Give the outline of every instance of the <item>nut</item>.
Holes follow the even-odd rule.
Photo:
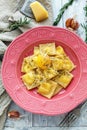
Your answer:
[[[13,110],[9,112],[8,113],[8,117],[13,118],[19,118],[20,117],[20,113],[17,111]]]
[[[79,28],[79,24],[74,18],[71,18],[67,19],[65,24],[67,28],[72,28],[73,30],[77,30]]]
[[[72,18],[68,18],[70,19],[67,19],[65,24],[67,28],[70,27],[71,27]]]
[[[71,28],[74,28],[72,29],[77,30],[79,26],[78,22],[74,20],[72,20],[71,23]]]
[[[70,27],[68,27],[68,30],[73,31],[75,31]]]

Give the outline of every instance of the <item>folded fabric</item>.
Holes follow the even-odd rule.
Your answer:
[[[8,106],[3,112],[3,113],[0,117],[0,130],[3,130],[3,128],[6,118],[6,113],[7,115]]]
[[[18,19],[26,17],[21,13],[20,14],[20,10],[18,10],[18,4],[20,9],[20,4],[23,4],[24,2],[24,0],[22,0],[22,3],[21,0],[20,1],[19,3],[18,0],[8,0],[4,1],[6,0],[1,0],[0,3],[0,29],[1,31],[5,31],[8,30],[9,22],[9,18],[12,17],[13,17],[15,21],[20,20]],[[31,22],[27,25],[23,27],[19,28],[20,30],[17,30],[16,30],[9,32],[2,32],[0,35],[0,40],[5,41],[10,41],[14,40],[17,36],[21,34],[21,32],[19,31],[21,30],[22,32],[24,32],[31,28],[44,25],[52,25],[53,19],[52,20],[53,16],[52,5],[52,0],[36,0],[38,1],[42,3],[43,3],[44,7],[46,7],[46,9],[47,9],[49,13],[49,17],[48,19],[41,22],[37,23],[35,20],[31,19]],[[28,1],[30,0],[25,0]],[[17,10],[16,12],[14,11]],[[29,17],[28,19],[30,19]]]
[[[7,47],[0,39],[0,54],[4,54],[4,53],[7,48]]]
[[[1,31],[0,36],[0,54],[4,54],[5,50],[6,52],[7,47],[4,43],[5,40],[6,45],[9,41],[10,42],[13,40],[22,33],[30,29],[31,28],[44,25],[52,25],[52,19],[53,15],[52,6],[52,0],[36,0],[40,2],[41,2],[48,11],[49,13],[49,18],[46,20],[42,22],[37,23],[35,20],[31,19],[31,22],[27,25],[23,27],[21,27],[17,29],[10,32],[5,32],[3,31],[8,31],[9,22],[9,18],[11,18],[11,17],[16,21],[20,19],[20,18],[24,18],[25,17],[21,12],[20,14],[20,9],[24,3],[25,1],[28,2],[29,0],[0,0],[0,33]],[[10,97],[9,97],[4,88],[2,83],[1,76],[0,74],[0,130],[2,130],[6,119],[6,113],[9,105],[11,101]],[[1,67],[1,63],[0,61],[0,65]],[[29,17],[28,19],[30,19]]]

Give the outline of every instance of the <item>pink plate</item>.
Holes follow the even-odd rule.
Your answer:
[[[85,43],[75,34],[67,30],[60,28],[48,26],[42,26],[44,27],[40,27],[34,28],[21,35],[14,40],[9,46],[4,56],[3,62],[2,65],[2,79],[6,90],[10,96],[14,101],[17,104],[24,109],[31,112],[40,114],[51,115],[55,115],[64,113],[68,112],[74,108],[79,104],[85,100],[87,99],[87,47]],[[28,91],[24,86],[20,78],[21,76],[21,72],[20,70],[23,59],[25,57],[32,54],[34,46],[37,46],[42,43],[48,43],[50,42],[55,42],[57,46],[58,45],[61,45],[64,49],[68,56],[69,56],[76,66],[76,69],[72,71],[74,78],[70,84],[65,91],[62,91],[51,99],[48,99],[36,93],[36,90]]]

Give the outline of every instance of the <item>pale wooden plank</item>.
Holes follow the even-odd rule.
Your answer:
[[[19,107],[14,103],[12,101],[11,107],[10,105],[9,111],[14,110],[16,110],[22,114],[20,115],[24,115],[25,117],[19,119],[15,119],[7,118],[7,120],[5,124],[6,127],[16,127],[14,128],[21,127],[19,128],[27,126],[31,127],[32,125],[32,113],[27,112]]]
[[[32,125],[33,127],[40,126],[40,127],[44,126],[47,127],[45,126],[49,127],[53,126],[51,127],[55,126],[58,126],[60,122],[61,122],[65,115],[65,114],[57,116],[49,116],[37,115],[33,114],[32,117]],[[68,124],[65,125],[68,126]]]
[[[5,127],[4,130],[87,130],[87,127],[34,127],[30,128],[28,127],[24,127],[20,129],[11,128]]]
[[[48,127],[58,126],[61,121],[62,121],[65,116],[65,114],[57,116],[49,116],[37,115],[33,115],[32,118],[32,126],[34,127],[38,126],[43,127],[43,126]],[[65,125],[68,126],[68,124]]]
[[[72,124],[70,125],[72,126],[85,127],[87,127],[87,102],[82,106],[81,111],[81,113],[79,118]]]
[[[63,115],[53,116],[49,116],[47,121],[47,125],[48,127],[53,126],[51,127],[55,126],[59,126],[59,123],[62,121],[66,114],[61,114]],[[68,126],[68,124],[65,125]]]
[[[35,126],[33,127],[38,126],[47,126],[47,116],[34,114],[32,116],[32,126]]]
[[[84,23],[85,19],[85,16],[83,8],[85,5],[85,1],[79,0],[80,1],[76,0],[72,5],[72,6],[69,7],[65,12],[63,16],[63,27],[66,28],[65,25],[65,23],[66,19],[70,18],[76,15],[76,20],[80,23],[78,24]],[[85,39],[84,31],[82,27],[80,25],[78,32],[77,32],[79,36],[83,39]],[[62,4],[66,3],[67,2],[69,1],[67,0],[62,0]]]
[[[54,6],[53,11],[54,17],[53,15],[53,19],[54,21],[59,13],[60,8],[61,9],[62,2],[63,1],[59,0],[60,1],[56,0],[51,1],[53,2],[53,8]],[[57,26],[59,27],[62,27],[62,18]]]
[[[28,126],[32,127],[32,113],[31,112],[27,112],[25,111],[28,116],[27,118],[27,122]]]

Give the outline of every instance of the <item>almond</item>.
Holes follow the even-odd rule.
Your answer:
[[[8,113],[8,117],[13,118],[19,118],[20,117],[20,113],[17,111],[13,110],[9,112]]]

